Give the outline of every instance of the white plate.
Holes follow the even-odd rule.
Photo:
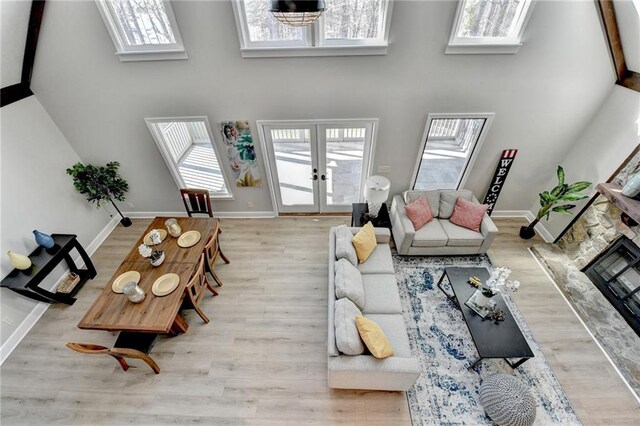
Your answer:
[[[146,234],[143,240],[144,244],[148,245],[149,246],[153,245],[153,242],[151,241],[150,234],[151,230],[150,232]],[[157,229],[160,235],[160,242],[161,242],[165,239],[167,235],[167,231],[163,229]]]
[[[179,237],[177,242],[180,247],[186,248],[191,247],[200,241],[201,235],[198,231],[193,230],[184,233]]]
[[[152,285],[152,293],[157,296],[163,296],[167,295],[171,293],[178,287],[180,280],[179,276],[174,273],[167,273],[158,278]]]
[[[117,277],[114,281],[112,285],[112,290],[116,293],[123,293],[123,288],[128,282],[132,282],[139,283],[141,276],[139,272],[135,271],[127,271]]]

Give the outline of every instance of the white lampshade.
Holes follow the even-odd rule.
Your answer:
[[[369,207],[369,212],[373,217],[377,216],[381,207],[382,203],[386,202],[389,195],[390,187],[390,182],[388,178],[381,176],[370,176],[365,183],[365,198]]]

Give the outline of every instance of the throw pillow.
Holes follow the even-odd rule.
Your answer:
[[[345,259],[340,259],[335,264],[335,295],[337,299],[347,298],[353,302],[359,309],[363,309],[365,300],[363,283],[360,271],[347,260]]]
[[[415,200],[415,201],[405,205],[405,211],[408,217],[412,223],[415,230],[417,231],[432,220],[433,220],[432,212],[429,204],[426,198],[421,196]]]
[[[367,222],[352,239],[352,242],[356,252],[359,263],[364,263],[377,246],[377,242],[374,228],[371,222]]]
[[[450,219],[450,222],[462,227],[470,229],[477,232],[480,232],[480,226],[485,215],[488,209],[487,205],[476,204],[470,201],[468,201],[460,197],[456,202],[453,213]]]
[[[371,353],[375,357],[381,359],[393,356],[394,353],[391,345],[378,324],[371,320],[362,316],[357,316],[355,320],[358,331],[360,336]]]
[[[461,197],[468,201],[472,201],[473,195],[471,191],[466,189],[460,190],[440,190],[440,202],[438,218],[443,219],[449,219],[451,216],[457,199]]]
[[[352,243],[353,234],[349,228],[345,225],[341,225],[335,229],[336,241],[336,246],[335,255],[336,259],[346,259],[355,266],[358,264],[358,260],[357,256],[356,251]]]
[[[339,351],[347,355],[359,355],[364,353],[365,348],[358,331],[355,321],[356,317],[362,313],[349,299],[343,298],[335,301],[334,328],[335,326],[336,345]]]

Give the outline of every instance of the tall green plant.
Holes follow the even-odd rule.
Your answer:
[[[118,170],[120,165],[118,161],[108,162],[105,166],[84,165],[80,162],[65,170],[73,179],[74,187],[82,194],[87,195],[87,202],[96,203],[97,208],[105,201],[111,202],[124,221],[128,219],[123,216],[114,201],[125,201],[125,194],[128,190],[128,183],[119,175]]]
[[[550,214],[554,212],[562,214],[572,215],[571,210],[577,206],[574,202],[589,197],[581,192],[591,186],[591,182],[585,181],[581,181],[570,184],[565,183],[565,173],[563,168],[559,164],[557,171],[558,184],[550,191],[545,191],[539,194],[540,208],[533,222],[528,227],[524,227],[520,234],[524,238],[530,238],[535,234],[533,230],[536,224],[543,218],[549,219]]]

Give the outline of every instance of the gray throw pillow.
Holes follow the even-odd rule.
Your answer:
[[[352,242],[353,234],[349,228],[345,225],[341,225],[335,229],[336,240],[335,255],[338,260],[343,258],[349,261],[353,266],[357,266],[358,260],[356,252]]]
[[[438,217],[442,219],[449,219],[453,213],[454,207],[459,196],[460,197],[467,201],[472,201],[473,195],[470,190],[462,189],[464,190],[440,190],[440,202],[439,213]]]
[[[353,302],[359,309],[363,309],[365,300],[363,283],[360,271],[347,260],[343,258],[338,260],[335,264],[335,295],[337,299],[347,298]]]
[[[342,298],[335,302],[335,310],[334,321],[336,341],[336,346],[341,353],[348,355],[359,355],[364,353],[365,347],[363,342],[360,337],[355,321],[356,316],[361,315],[361,311],[356,306],[353,302],[346,298]]]

